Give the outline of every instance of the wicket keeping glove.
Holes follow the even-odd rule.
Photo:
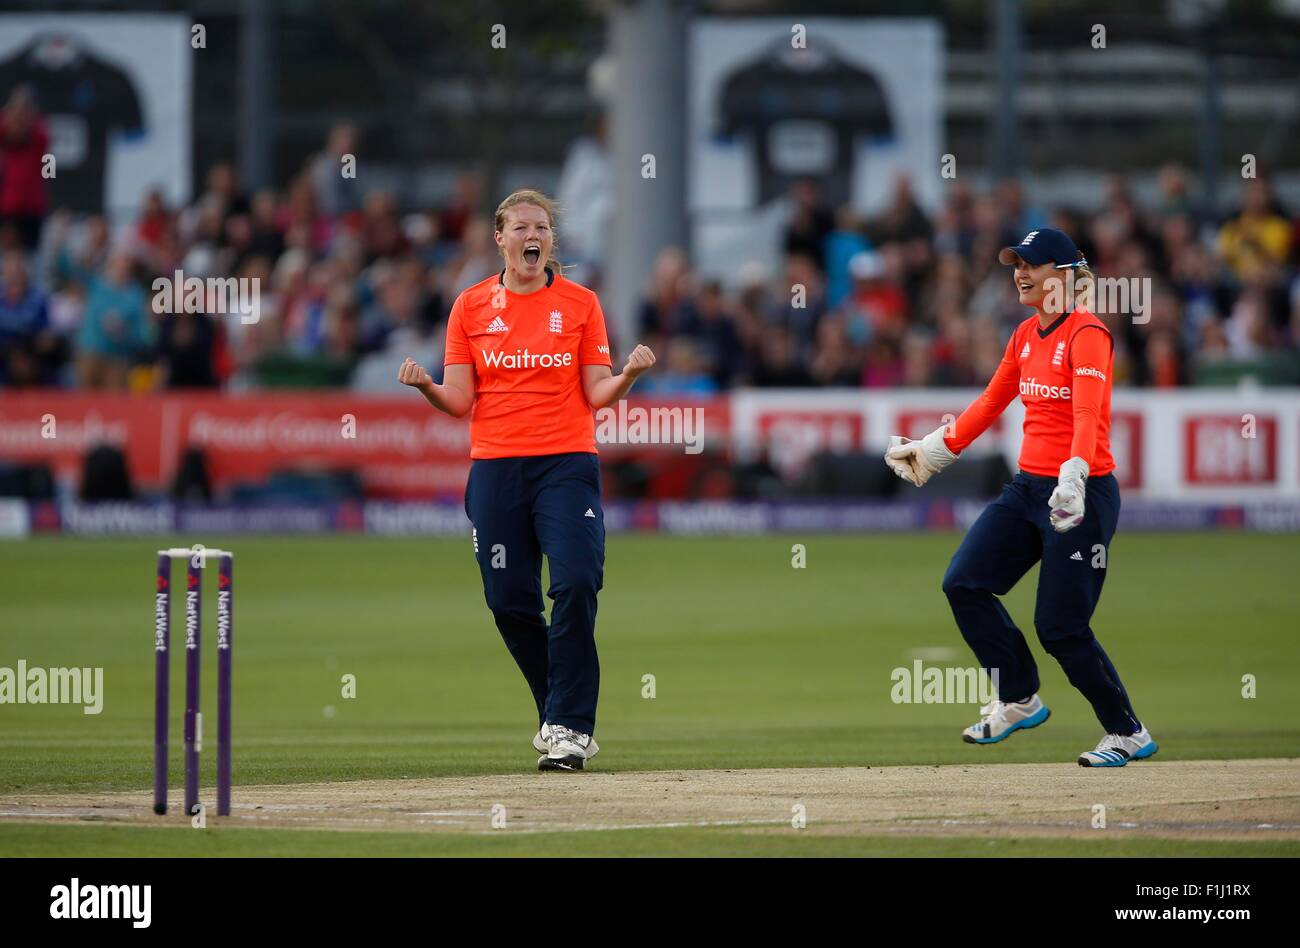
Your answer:
[[[1050,518],[1053,528],[1059,533],[1067,532],[1083,522],[1085,509],[1086,480],[1089,474],[1089,466],[1082,458],[1072,457],[1060,466],[1058,484],[1049,498]]]
[[[917,442],[901,436],[892,436],[885,457],[886,464],[901,478],[919,487],[923,485],[934,475],[955,461],[958,456],[947,447],[943,440],[946,427],[940,427]]]

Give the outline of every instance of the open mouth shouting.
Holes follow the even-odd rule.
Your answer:
[[[539,243],[535,242],[530,242],[525,244],[522,255],[525,263],[531,267],[537,265],[541,258],[541,247]]]

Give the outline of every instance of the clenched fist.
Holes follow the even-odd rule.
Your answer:
[[[652,351],[646,345],[638,344],[631,353],[623,370],[623,374],[631,378],[635,378],[649,369],[655,364],[656,359]]]
[[[432,384],[431,375],[419,364],[407,357],[399,369],[398,378],[400,383],[414,387],[422,391]]]

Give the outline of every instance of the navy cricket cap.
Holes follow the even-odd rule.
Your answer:
[[[1051,261],[1059,268],[1071,268],[1085,263],[1072,240],[1064,232],[1051,228],[1039,228],[1028,233],[1019,244],[1002,248],[998,256],[999,262],[1006,265],[1014,264],[1017,256],[1034,267]]]

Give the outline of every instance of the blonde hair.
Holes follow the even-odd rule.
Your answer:
[[[1080,262],[1074,267],[1074,300],[1076,306],[1081,305],[1090,312],[1095,310],[1096,275],[1089,267],[1085,258],[1080,251],[1078,258]]]
[[[505,227],[507,211],[519,205],[526,204],[538,207],[546,213],[552,232],[552,252],[545,265],[557,275],[561,274],[562,267],[556,254],[558,239],[555,235],[555,216],[558,205],[554,200],[538,190],[530,189],[519,189],[507,196],[497,207],[494,219],[494,227],[497,232],[502,232]]]

